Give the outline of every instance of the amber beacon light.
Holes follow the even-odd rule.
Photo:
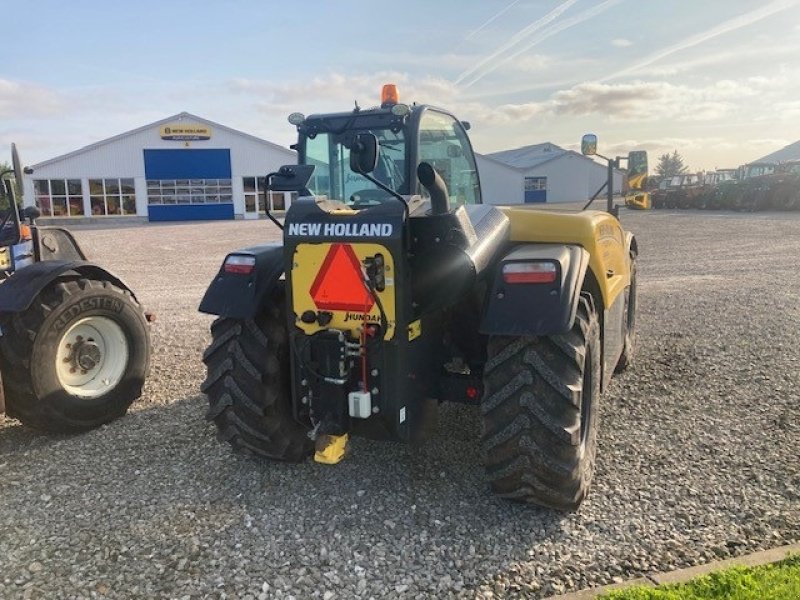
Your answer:
[[[381,95],[381,105],[384,106],[398,104],[399,102],[399,96],[396,84],[383,84]]]

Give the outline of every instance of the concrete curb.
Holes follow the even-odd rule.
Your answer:
[[[800,542],[768,550],[753,553],[733,558],[668,572],[656,573],[621,583],[608,585],[550,597],[545,600],[590,600],[611,591],[638,585],[642,586],[653,587],[658,585],[682,583],[707,574],[734,566],[740,566],[753,567],[778,562],[785,559],[788,554],[800,553]]]

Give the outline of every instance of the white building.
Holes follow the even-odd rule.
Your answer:
[[[271,209],[282,210],[292,201],[289,194],[271,192],[267,198],[264,192],[264,176],[284,164],[296,164],[296,154],[292,150],[226,126],[184,112],[32,166],[33,173],[25,177],[24,188],[25,206],[38,205],[44,217],[115,217],[144,218],[155,221],[255,218],[264,211],[264,203],[268,201]]]
[[[32,166],[33,173],[24,177],[25,206],[38,205],[44,217],[62,218],[113,217],[164,221],[255,218],[264,214],[265,202],[273,210],[283,210],[292,202],[290,193],[264,193],[264,176],[284,164],[296,164],[296,152],[276,144],[191,114],[184,112]],[[484,202],[494,204],[586,201],[607,179],[606,167],[588,158],[550,143],[545,143],[476,157]],[[622,173],[615,170],[614,188],[617,193],[622,187]]]
[[[586,201],[594,195],[607,180],[607,167],[579,153],[564,149],[552,143],[541,143],[520,148],[476,156],[484,203],[496,204],[578,202]],[[614,193],[620,193],[623,181],[623,172],[614,169]],[[604,197],[605,189],[600,197]]]

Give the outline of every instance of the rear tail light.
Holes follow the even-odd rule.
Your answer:
[[[502,272],[504,282],[508,284],[527,284],[550,283],[555,282],[558,275],[558,267],[556,263],[552,262],[511,262],[503,265]]]
[[[223,270],[227,273],[245,275],[251,274],[255,269],[255,264],[256,260],[254,256],[244,255],[236,255],[234,254],[227,257],[224,263]]]

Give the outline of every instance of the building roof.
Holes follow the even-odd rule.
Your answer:
[[[508,164],[497,159],[491,155],[483,154],[476,152],[475,153],[476,158],[490,162],[515,172],[523,172],[524,169]]]
[[[562,156],[569,151],[549,142],[525,146],[520,148],[491,153],[485,156],[510,166],[521,169],[528,169]]]
[[[483,156],[494,161],[521,171],[525,171],[566,156],[574,156],[590,162],[599,167],[604,166],[591,158],[572,150],[567,150],[550,142],[546,142],[509,150],[492,153]],[[614,168],[614,172],[621,173],[620,169]]]
[[[127,137],[155,127],[178,121],[188,121],[205,124],[217,129],[223,130],[258,142],[294,155],[293,151],[280,145],[247,133],[226,126],[184,111],[157,121],[94,143],[70,152],[41,162],[31,166],[35,170],[94,149],[113,143]]]
[[[771,163],[778,163],[793,160],[800,160],[800,141],[798,141],[788,145],[783,148],[751,162],[756,163],[766,162]]]

